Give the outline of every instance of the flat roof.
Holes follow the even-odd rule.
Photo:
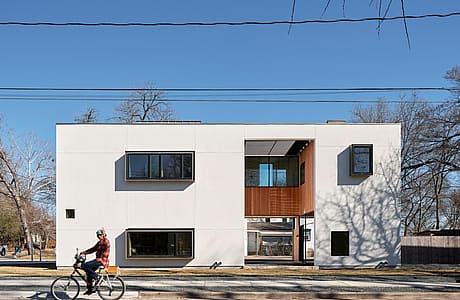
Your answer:
[[[223,123],[213,122],[206,123],[199,121],[144,121],[146,122],[126,123],[108,123],[110,122],[102,123],[56,123],[56,125],[242,125],[246,126],[275,125],[321,125],[334,126],[341,125],[339,126],[348,125],[353,125],[351,126],[360,125],[400,125],[400,123],[362,123],[348,122],[316,123],[302,123],[272,122],[250,123],[244,123],[222,122]]]

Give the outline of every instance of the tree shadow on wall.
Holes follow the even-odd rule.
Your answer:
[[[399,157],[396,152],[381,160],[388,163],[379,163],[375,165],[374,174],[367,177],[347,178],[348,167],[348,153],[344,151],[338,155],[338,187],[336,192],[318,196],[320,202],[325,203],[323,215],[318,211],[318,217],[323,221],[319,223],[325,226],[321,230],[325,238],[317,241],[316,249],[318,254],[329,257],[333,265],[343,266],[352,264],[378,267],[384,265],[394,266],[400,264],[400,221],[399,188]],[[349,256],[331,256],[331,231],[344,230],[349,231]]]

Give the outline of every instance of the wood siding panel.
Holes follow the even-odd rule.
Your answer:
[[[299,189],[300,195],[300,210],[299,215],[310,214],[314,212],[314,157],[314,141],[311,141],[305,149],[300,153],[299,160],[299,168],[302,163],[305,163],[305,183],[300,185]]]
[[[245,187],[245,217],[256,217],[295,216],[299,215],[300,206],[299,195],[299,187]]]
[[[406,236],[401,238],[401,264],[460,264],[460,236]]]

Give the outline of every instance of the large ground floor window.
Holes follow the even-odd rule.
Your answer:
[[[160,229],[130,229],[126,231],[126,236],[127,258],[175,258],[192,259],[194,256],[194,229],[170,229],[166,230]]]

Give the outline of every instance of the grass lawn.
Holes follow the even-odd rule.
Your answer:
[[[234,268],[220,268],[213,270],[206,268],[157,268],[153,269],[145,268],[133,269],[129,268],[121,269],[121,275],[126,277],[133,276],[232,276],[398,276],[437,276],[460,277],[460,268],[430,269],[405,268],[389,269],[338,269],[328,270],[303,267],[296,267],[276,266],[274,267],[256,267]],[[0,276],[55,276],[66,275],[70,273],[71,269],[53,269],[41,267],[5,266],[0,266]]]

